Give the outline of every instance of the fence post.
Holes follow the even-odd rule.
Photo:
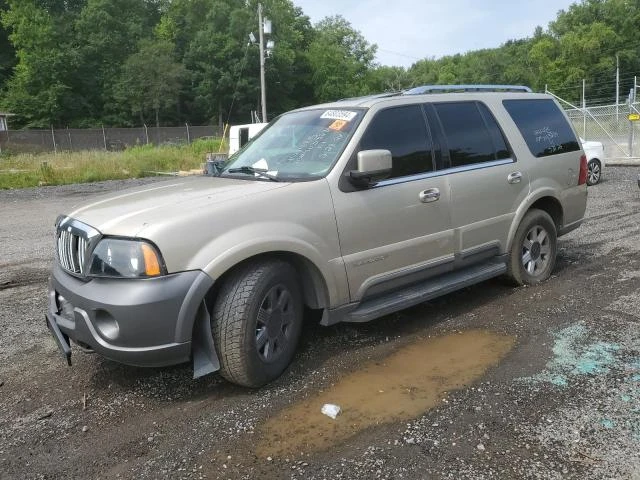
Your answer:
[[[51,126],[51,130],[53,143],[54,149],[54,154],[57,154],[57,147],[56,143],[54,129],[52,124]]]
[[[582,97],[583,119],[583,138],[584,140],[588,140],[586,134],[586,100],[585,96],[586,90],[586,79],[583,79],[582,86]]]
[[[73,147],[71,133],[68,126],[67,127],[67,133],[69,141],[69,145],[70,151],[73,151]]]
[[[144,124],[145,135],[146,141],[147,146],[149,143],[148,129],[146,125],[147,124]]]
[[[104,147],[105,151],[108,151],[107,145],[106,134],[105,129],[103,123],[102,125],[102,129],[103,137]]]
[[[191,142],[190,137],[189,126],[187,121],[185,124],[186,127],[187,139],[188,144],[192,143]]]

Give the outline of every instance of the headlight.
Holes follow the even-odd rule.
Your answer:
[[[89,276],[102,277],[141,278],[155,277],[166,273],[161,257],[156,248],[146,241],[111,238],[104,238],[98,244],[92,254],[90,265]]]

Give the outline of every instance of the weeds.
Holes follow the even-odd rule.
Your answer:
[[[110,152],[94,151],[39,154],[0,155],[0,189],[22,188],[43,185],[56,185],[93,182],[105,180],[133,178],[156,175],[160,173],[198,169],[205,160],[205,153],[220,151],[220,139],[199,139],[188,145],[155,147],[151,145],[137,146],[121,152]]]

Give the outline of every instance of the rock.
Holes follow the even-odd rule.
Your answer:
[[[476,448],[481,451],[485,451],[485,446],[481,443],[479,444],[478,444]]]
[[[51,417],[53,412],[52,411],[48,411],[38,417],[37,419],[38,421],[43,420],[47,418]]]
[[[86,432],[84,433],[88,432],[89,428],[89,427],[85,425],[85,426],[82,427],[82,432]]]
[[[337,415],[339,414],[341,410],[340,406],[333,404],[324,404],[321,409],[321,413],[333,419],[336,419]]]

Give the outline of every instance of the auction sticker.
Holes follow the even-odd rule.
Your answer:
[[[325,119],[342,120],[348,122],[352,120],[357,116],[357,112],[341,110],[328,110],[322,114],[320,118]]]
[[[343,120],[335,120],[328,128],[331,130],[338,131],[342,130],[348,123],[347,121]]]

